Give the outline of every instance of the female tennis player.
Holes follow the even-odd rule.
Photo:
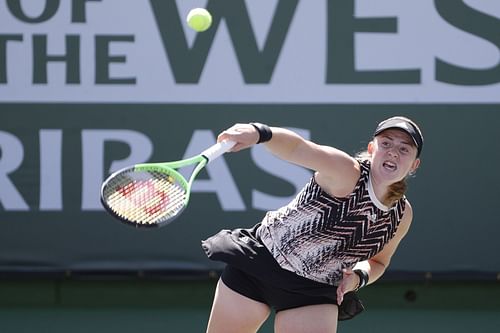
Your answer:
[[[209,259],[226,262],[226,266],[218,283],[206,332],[256,332],[270,314],[275,309],[275,332],[294,333],[337,332],[337,321],[352,318],[364,309],[356,293],[358,289],[377,280],[384,273],[398,245],[409,229],[413,213],[409,202],[405,196],[406,178],[418,168],[424,139],[418,126],[408,118],[398,116],[384,120],[377,127],[366,151],[358,156],[353,157],[338,149],[313,143],[286,129],[257,123],[235,125],[219,134],[218,141],[231,140],[236,142],[232,152],[240,151],[257,143],[264,143],[270,152],[283,159],[315,171],[313,177],[289,204],[274,211],[267,212],[263,220],[250,229],[223,230],[201,243]]]

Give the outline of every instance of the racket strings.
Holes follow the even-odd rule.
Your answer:
[[[185,204],[186,193],[185,189],[176,182],[174,178],[166,174],[148,171],[133,171],[125,174],[120,177],[116,177],[112,184],[109,184],[108,190],[106,194],[108,206],[120,217],[137,224],[156,224],[169,219],[176,215],[184,208]]]

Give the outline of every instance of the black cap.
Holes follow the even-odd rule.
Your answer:
[[[417,157],[419,157],[421,153],[423,147],[424,141],[421,130],[419,128],[413,121],[405,117],[400,116],[396,116],[387,119],[378,124],[373,137],[388,129],[398,129],[402,130],[408,134],[413,140],[417,149]]]

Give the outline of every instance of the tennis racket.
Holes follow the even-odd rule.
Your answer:
[[[171,222],[181,214],[188,204],[190,197],[192,183],[200,171],[209,163],[233,147],[236,143],[232,141],[222,141],[205,150],[198,155],[184,160],[160,163],[151,163],[137,164],[120,170],[110,175],[102,184],[100,198],[105,209],[113,216],[125,223],[140,227],[158,227],[163,226]],[[179,168],[196,165],[188,180],[178,172]]]

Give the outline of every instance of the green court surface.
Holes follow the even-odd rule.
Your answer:
[[[0,281],[0,333],[46,332],[50,333],[127,332],[204,332],[215,284],[215,280],[197,281],[130,281],[101,281],[89,280],[83,281],[67,280]],[[500,283],[463,282],[399,283],[381,282],[363,289],[361,293],[367,310],[354,320],[340,323],[338,332],[385,332],[470,332],[476,330],[495,332],[500,326]],[[259,332],[272,332],[272,316]]]

